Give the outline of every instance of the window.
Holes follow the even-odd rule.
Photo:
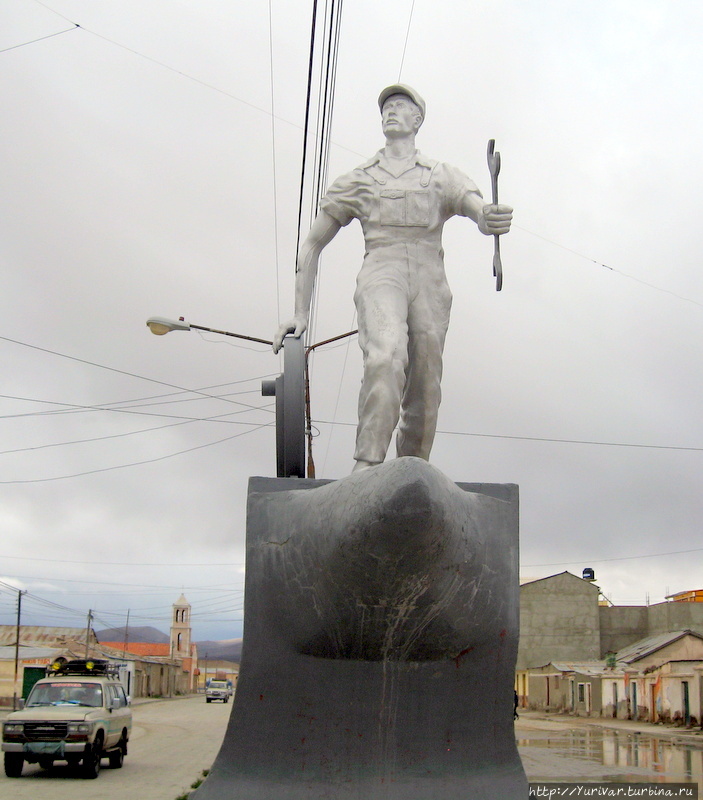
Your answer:
[[[109,685],[109,697],[111,701],[116,701],[113,707],[120,708],[127,706],[127,702],[123,687],[120,685]]]

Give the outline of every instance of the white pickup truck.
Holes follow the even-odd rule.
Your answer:
[[[212,679],[209,683],[206,689],[206,702],[209,703],[215,700],[220,700],[224,703],[228,703],[231,691],[228,682],[225,680],[218,680]]]
[[[47,677],[36,683],[27,699],[24,709],[10,714],[3,725],[2,740],[5,774],[13,779],[21,776],[24,763],[37,763],[49,770],[58,759],[80,768],[84,778],[96,778],[99,774],[101,758],[108,758],[111,768],[121,768],[126,751],[132,725],[132,716],[128,698],[117,676],[117,670],[105,661],[96,659],[57,662],[47,669]]]

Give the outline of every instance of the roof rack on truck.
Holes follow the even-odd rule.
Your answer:
[[[67,660],[59,658],[46,667],[46,675],[59,675],[64,676],[71,675],[90,676],[88,675],[101,676],[116,676],[120,673],[118,667],[104,659],[81,659]]]

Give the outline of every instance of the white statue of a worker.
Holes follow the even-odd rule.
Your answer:
[[[455,215],[470,217],[485,235],[500,235],[509,231],[513,212],[510,206],[485,204],[474,182],[452,166],[425,157],[415,147],[415,138],[425,116],[425,103],[415,90],[399,83],[385,88],[378,97],[386,146],[362,165],[336,180],[320,203],[320,210],[298,255],[294,318],[280,325],[273,342],[277,353],[286,334],[302,335],[307,325],[320,251],[355,217],[361,222],[366,250],[354,298],[358,315],[359,343],[363,352],[364,373],[359,402],[359,418],[355,449],[356,470],[383,463],[394,429],[398,424],[397,455],[428,459],[435,435],[441,393],[442,357],[452,298],[445,274],[441,236],[445,221]]]

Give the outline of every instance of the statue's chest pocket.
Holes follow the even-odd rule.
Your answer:
[[[429,216],[429,192],[425,190],[385,190],[380,192],[380,224],[387,226],[399,226],[428,227],[430,221]]]

